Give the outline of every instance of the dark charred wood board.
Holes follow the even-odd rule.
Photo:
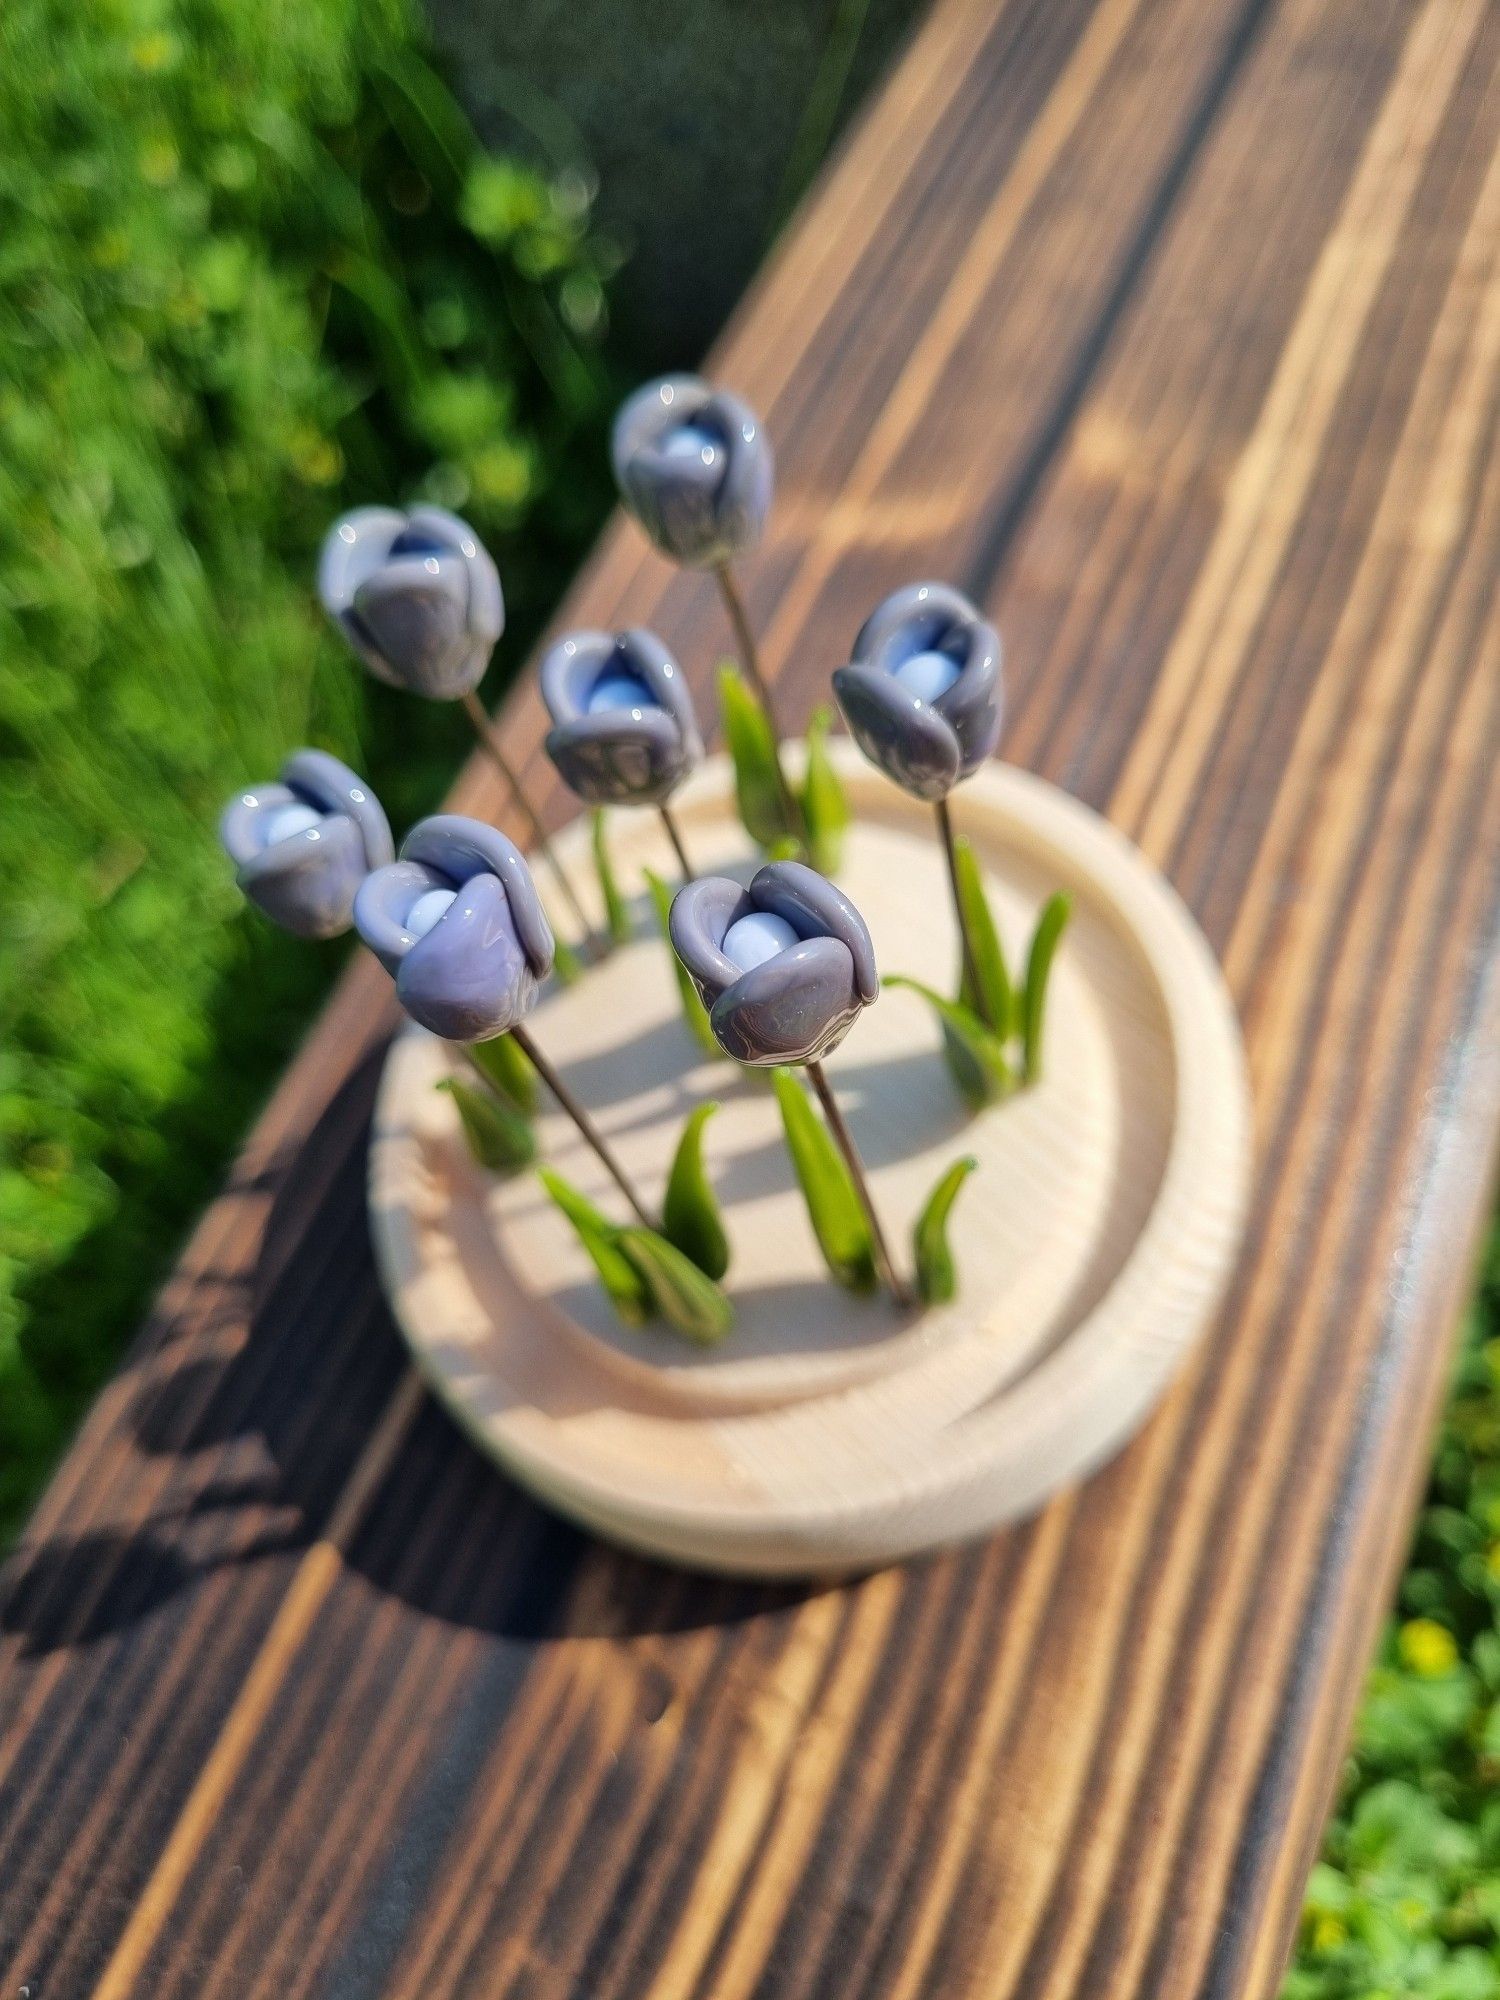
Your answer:
[[[788,710],[806,714],[878,596],[924,573],[951,577],[992,607],[1008,642],[1007,753],[1105,811],[1170,874],[1223,959],[1251,1049],[1258,1148],[1251,1232],[1227,1306],[1204,1354],[1132,1448],[1081,1491],[992,1542],[822,1591],[735,1586],[626,1560],[535,1507],[475,1456],[415,1384],[375,1282],[363,1210],[363,1135],[393,1006],[381,974],[356,967],[295,1062],[122,1373],[100,1399],[7,1569],[0,1604],[0,1993],[39,2000],[517,1996],[517,2000],[1058,2000],[1270,1995],[1279,1979],[1364,1668],[1404,1545],[1487,1199],[1500,1093],[1500,619],[1500,271],[1500,10],[1474,0],[940,0],[708,364],[764,413],[780,457],[774,529],[744,578]],[[558,622],[655,625],[705,686],[728,637],[711,584],[665,570],[626,524],[610,530]],[[555,822],[570,810],[540,755],[540,705],[521,692],[506,736]],[[476,762],[457,797],[497,812],[499,788]]]

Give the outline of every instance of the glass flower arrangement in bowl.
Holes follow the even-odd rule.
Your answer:
[[[775,478],[765,426],[737,396],[680,375],[642,388],[619,413],[612,450],[622,501],[662,556],[715,582],[736,654],[715,677],[646,628],[564,630],[538,666],[547,758],[588,814],[549,837],[476,692],[504,623],[499,573],[469,525],[433,507],[357,509],[330,529],[318,578],[322,601],[368,669],[423,697],[462,701],[504,779],[512,832],[454,813],[424,819],[396,847],[371,788],[326,754],[305,750],[226,810],[222,835],[246,895],[271,920],[311,937],[352,927],[389,975],[412,1029],[392,1047],[372,1141],[372,1213],[387,1289],[429,1379],[487,1450],[577,1517],[662,1554],[729,1567],[797,1569],[891,1554],[986,1525],[1126,1434],[1205,1320],[1239,1227],[1246,1122],[1239,1036],[1203,942],[1154,870],[1074,800],[994,760],[1004,721],[1001,643],[991,619],[949,584],[905,583],[870,610],[798,740],[763,668],[738,578],[767,525]],[[1041,1476],[1034,1421],[971,1453],[966,1435],[1073,1356],[1048,1418],[1073,1410]],[[567,909],[566,963],[529,858]],[[704,696],[716,688],[727,753],[712,757]],[[1138,1329],[1156,1313],[1168,1332],[1142,1349]]]

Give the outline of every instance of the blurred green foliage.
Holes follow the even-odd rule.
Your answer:
[[[1341,1797],[1321,1861],[1310,1881],[1298,1952],[1282,2000],[1491,2000],[1500,1990],[1500,1234],[1496,1231],[1471,1316],[1411,1561],[1364,1697]]]
[[[374,688],[324,626],[309,589],[322,530],[345,504],[422,494],[465,512],[497,548],[512,613],[501,657],[512,662],[608,503],[603,428],[612,393],[598,354],[610,260],[590,221],[591,188],[576,170],[552,179],[483,150],[432,65],[405,0],[97,0],[7,0],[0,35],[0,1540],[98,1384],[342,953],[291,943],[242,911],[213,836],[219,805],[238,783],[268,776],[300,741],[334,748],[374,781],[399,828],[440,793],[465,740],[462,717]]]

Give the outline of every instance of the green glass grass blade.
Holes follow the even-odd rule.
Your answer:
[[[970,1008],[949,999],[924,983],[905,975],[887,975],[883,983],[889,987],[905,988],[917,993],[934,1009],[942,1025],[945,1057],[962,1096],[975,1109],[1000,1101],[1014,1089],[1014,1074],[1000,1038],[993,1034]]]
[[[561,983],[567,985],[574,984],[583,972],[583,963],[577,952],[558,936],[555,940],[554,970]]]
[[[928,1198],[913,1231],[914,1263],[919,1293],[925,1304],[933,1305],[946,1303],[955,1296],[957,1288],[956,1270],[947,1236],[948,1219],[959,1190],[978,1163],[974,1157],[968,1156],[955,1161],[940,1178]]]
[[[1015,1016],[1015,996],[1004,953],[984,891],[981,873],[970,842],[961,838],[954,843],[959,903],[973,952],[980,990],[977,995],[970,992],[966,966],[960,984],[960,1000],[1002,1038],[1010,1034]]]
[[[1034,933],[1028,957],[1023,1006],[1023,1074],[1029,1084],[1041,1076],[1047,985],[1057,946],[1071,915],[1071,900],[1066,894],[1053,894],[1043,909]]]
[[[645,877],[677,984],[684,1016],[699,1046],[709,1055],[721,1054],[710,1023],[708,1014],[689,975],[670,944],[669,919],[674,892],[670,885],[652,870],[645,870]]]
[[[512,1036],[505,1034],[469,1046],[470,1057],[497,1094],[518,1111],[528,1116],[534,1113],[538,1099],[538,1081],[535,1070]]]
[[[722,1279],[730,1265],[730,1248],[717,1199],[703,1161],[702,1134],[709,1119],[719,1108],[717,1101],[699,1105],[685,1124],[669,1176],[663,1208],[663,1227],[666,1238],[712,1280]]]
[[[628,907],[619,888],[607,844],[604,809],[596,808],[592,816],[591,838],[594,863],[604,906],[608,933],[613,943],[621,945],[630,939],[632,930]]]
[[[480,1166],[493,1173],[510,1173],[532,1163],[536,1155],[536,1141],[531,1127],[522,1114],[485,1089],[458,1078],[442,1079],[436,1086],[453,1097],[471,1154]]]
[[[844,790],[827,749],[832,720],[832,709],[822,705],[810,720],[806,739],[807,759],[801,801],[810,864],[825,875],[835,874],[840,865],[850,813]]]
[[[632,1265],[658,1311],[674,1329],[699,1345],[716,1345],[727,1336],[734,1322],[733,1304],[717,1283],[671,1243],[655,1232],[634,1226],[618,1232],[618,1249]]]
[[[873,1291],[876,1281],[873,1245],[867,1219],[845,1162],[794,1071],[776,1068],[771,1074],[791,1158],[818,1244],[835,1281],[856,1292]]]
[[[539,1177],[548,1193],[573,1226],[619,1316],[629,1324],[640,1326],[650,1317],[652,1303],[651,1296],[636,1267],[620,1246],[621,1231],[574,1187],[554,1171],[545,1167],[539,1169]]]
[[[726,662],[719,669],[719,692],[726,741],[733,764],[739,813],[746,830],[757,844],[764,848],[799,831],[788,824],[777,775],[776,741],[768,717],[738,671]]]

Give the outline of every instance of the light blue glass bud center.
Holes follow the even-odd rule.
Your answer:
[[[893,670],[893,677],[918,699],[930,704],[947,692],[959,679],[961,670],[957,662],[944,653],[925,649],[906,658]]]
[[[699,458],[704,465],[712,465],[721,447],[721,440],[704,427],[693,423],[684,423],[666,434],[659,447],[668,458]]]
[[[455,900],[455,891],[433,888],[417,898],[405,918],[403,928],[413,940],[419,940],[430,932],[446,913]]]
[[[591,715],[620,710],[641,710],[660,706],[650,690],[638,676],[616,667],[606,669],[589,692],[585,712]]]
[[[786,920],[770,912],[755,912],[741,918],[729,927],[723,941],[723,954],[743,971],[751,970],[798,943],[798,934]]]
[[[288,803],[265,814],[260,823],[261,847],[268,848],[317,826],[323,817],[315,808],[303,803]]]

